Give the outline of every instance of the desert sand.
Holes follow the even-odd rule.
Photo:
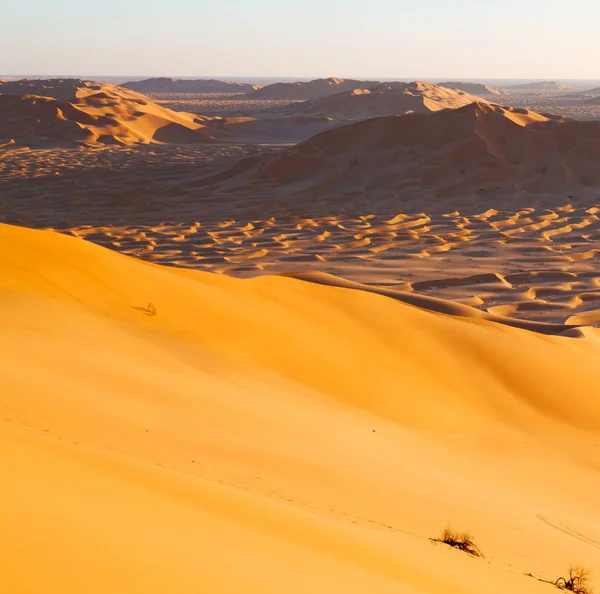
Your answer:
[[[408,113],[424,113],[446,109],[455,109],[476,102],[487,102],[480,97],[455,89],[449,89],[433,84],[420,81],[404,84],[397,84],[389,86],[384,84],[377,87],[363,89],[359,88],[299,103],[275,110],[279,112],[317,117],[326,117],[341,121],[363,120],[375,117],[391,115],[402,115]]]
[[[325,79],[317,79],[307,82],[275,83],[264,87],[246,94],[246,98],[252,100],[264,99],[275,100],[310,100],[356,89],[367,88],[381,84],[377,81],[363,81],[333,77]]]
[[[593,584],[600,585],[600,349],[599,190],[600,124],[494,104],[434,85],[413,89],[422,112],[345,123],[340,112],[274,114],[272,109],[214,118],[195,111],[174,111],[128,89],[74,81],[28,81],[0,101],[39,105],[88,139],[48,135],[47,128],[0,113],[0,127],[15,141],[0,148],[0,442],[1,590],[23,594],[306,593],[549,593],[573,563],[589,567]],[[483,557],[477,557],[435,541],[447,525],[470,532]],[[162,136],[173,123],[186,129],[185,136]],[[325,98],[378,95],[351,91]],[[287,104],[289,111],[322,101]],[[108,133],[102,117],[116,120]],[[188,133],[205,139],[189,143]]]
[[[473,95],[481,95],[485,96],[490,95],[506,95],[509,93],[505,90],[492,87],[479,83],[454,81],[438,82],[438,86],[454,89],[457,89]]]
[[[135,92],[110,85],[70,79],[52,81],[34,80],[9,82],[0,85],[0,144],[36,145],[53,143],[112,144],[128,144],[158,142],[171,142],[180,143],[213,141],[218,134],[218,129],[205,126],[207,119],[194,114],[172,111],[149,101],[146,97]]]
[[[599,343],[592,330],[582,339],[551,337],[467,317],[451,317],[407,305],[377,294],[278,277],[238,280],[223,275],[156,267],[59,234],[1,226],[0,231],[3,312],[2,489],[4,586],[8,591],[85,592],[281,592],[331,591],[358,592],[545,592],[550,587],[525,574],[549,580],[573,560],[599,570],[600,518],[597,511],[600,415],[597,399]],[[473,531],[486,558],[480,560],[430,541],[449,520]]]

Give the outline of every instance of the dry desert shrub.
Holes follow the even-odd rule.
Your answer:
[[[478,546],[473,541],[471,534],[467,532],[461,532],[454,530],[449,524],[442,532],[441,536],[436,539],[431,539],[435,542],[442,542],[454,548],[457,548],[473,556],[480,557],[484,557]]]
[[[576,593],[577,594],[592,594],[593,591],[590,584],[589,573],[588,569],[579,565],[570,567],[567,577],[560,577],[556,580],[555,584],[558,588]]]
[[[153,316],[157,314],[157,310],[156,306],[152,303],[148,303],[148,304],[145,309],[145,311],[147,314],[148,315]]]
[[[156,305],[150,302],[145,306],[131,306],[136,310],[140,311],[149,316],[153,316],[157,315],[157,309]]]

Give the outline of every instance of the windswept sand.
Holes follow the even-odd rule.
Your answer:
[[[338,127],[315,136],[291,149],[266,159],[254,158],[200,182],[205,185],[218,185],[224,191],[254,189],[253,184],[262,184],[261,195],[283,200],[319,202],[346,193],[368,192],[371,204],[377,204],[379,199],[394,199],[402,204],[416,200],[431,206],[463,204],[467,203],[497,207],[509,192],[513,203],[525,207],[536,205],[542,196],[584,199],[595,205],[600,179],[597,157],[600,153],[600,123],[575,121],[525,110],[484,103],[473,103],[462,108],[422,114],[376,118]]]
[[[438,86],[454,89],[458,89],[470,94],[487,96],[488,95],[507,95],[509,91],[492,87],[480,83],[466,82],[448,81],[446,82],[438,82]]]
[[[417,81],[401,85],[397,84],[389,86],[383,84],[375,88],[355,89],[276,109],[284,113],[299,114],[306,116],[330,117],[339,120],[358,120],[382,116],[401,115],[408,113],[425,113],[447,109],[455,109],[475,102],[486,103],[483,99],[460,90],[446,88],[425,82]]]
[[[425,113],[462,107],[475,102],[486,103],[481,97],[468,94],[461,90],[451,89],[419,81],[409,83],[378,84],[369,88],[355,88],[305,101],[263,100],[259,99],[245,100],[233,94],[210,100],[206,94],[174,93],[160,93],[153,96],[164,106],[175,109],[187,109],[216,116],[210,123],[228,132],[220,139],[241,142],[275,142],[279,141],[298,142],[344,123],[377,117],[410,113]]]
[[[486,104],[475,104],[461,109],[430,114],[376,119],[337,128],[293,147],[234,145],[172,146],[34,151],[7,151],[0,155],[3,200],[0,214],[4,221],[34,227],[61,230],[143,260],[243,277],[304,271],[332,274],[355,282],[421,297],[446,299],[496,317],[574,326],[600,323],[599,223],[598,208],[600,128],[595,122],[584,123]],[[238,120],[237,125],[257,126],[261,120]]]
[[[225,113],[223,119],[167,109],[130,90],[84,81],[19,81],[0,94],[0,220],[20,226],[0,224],[0,523],[0,590],[13,594],[225,594],[548,593],[572,563],[587,565],[600,585],[600,353],[599,190],[600,125],[477,101],[464,93],[422,83],[356,93],[355,81],[330,79],[303,84],[301,91],[333,96],[287,107],[289,113]],[[475,558],[432,541],[447,524],[471,532],[485,558]],[[393,94],[395,103],[412,101],[422,113],[338,125],[343,119],[375,114]],[[330,107],[311,115],[293,110],[326,103]]]
[[[599,336],[589,328],[580,339],[549,336],[473,318],[442,315],[372,293],[277,276],[247,280],[144,263],[65,235],[0,225],[1,358],[0,433],[2,587],[8,592],[60,594],[71,592],[130,594],[219,592],[223,593],[466,593],[551,593],[552,587],[525,574],[552,581],[574,562],[586,564],[600,576],[600,455]],[[486,558],[478,559],[429,541],[449,522],[471,532]]]
[[[376,86],[381,83],[377,81],[362,81],[356,80],[331,77],[326,79],[318,79],[306,82],[276,83],[272,84],[246,94],[246,98],[252,100],[310,100],[360,88],[366,88],[370,86]]]
[[[126,145],[152,142],[181,144],[199,142],[213,142],[219,135],[218,129],[206,126],[208,119],[194,114],[173,111],[153,103],[143,96],[130,90],[106,84],[92,83],[75,79],[58,80],[32,80],[16,81],[0,85],[0,146],[13,144],[31,146],[79,143],[89,145],[122,144]]]

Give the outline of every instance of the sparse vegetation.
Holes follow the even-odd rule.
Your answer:
[[[145,306],[146,307],[140,306],[135,307],[133,308],[143,312],[144,313],[149,316],[153,316],[157,315],[157,309],[156,305],[150,302]]]
[[[590,584],[589,573],[588,569],[579,565],[570,567],[568,574],[568,577],[560,577],[556,580],[555,584],[558,588],[576,593],[577,594],[592,594],[593,591]]]
[[[431,539],[435,542],[440,542],[448,545],[454,548],[457,548],[473,556],[480,557],[484,557],[478,546],[473,541],[471,534],[467,532],[461,532],[454,530],[449,524],[442,532],[441,536],[436,539]]]

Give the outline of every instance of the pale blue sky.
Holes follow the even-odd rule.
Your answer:
[[[593,0],[316,0],[0,0],[0,74],[168,75],[175,76],[287,76],[505,78],[600,78],[600,2]]]

